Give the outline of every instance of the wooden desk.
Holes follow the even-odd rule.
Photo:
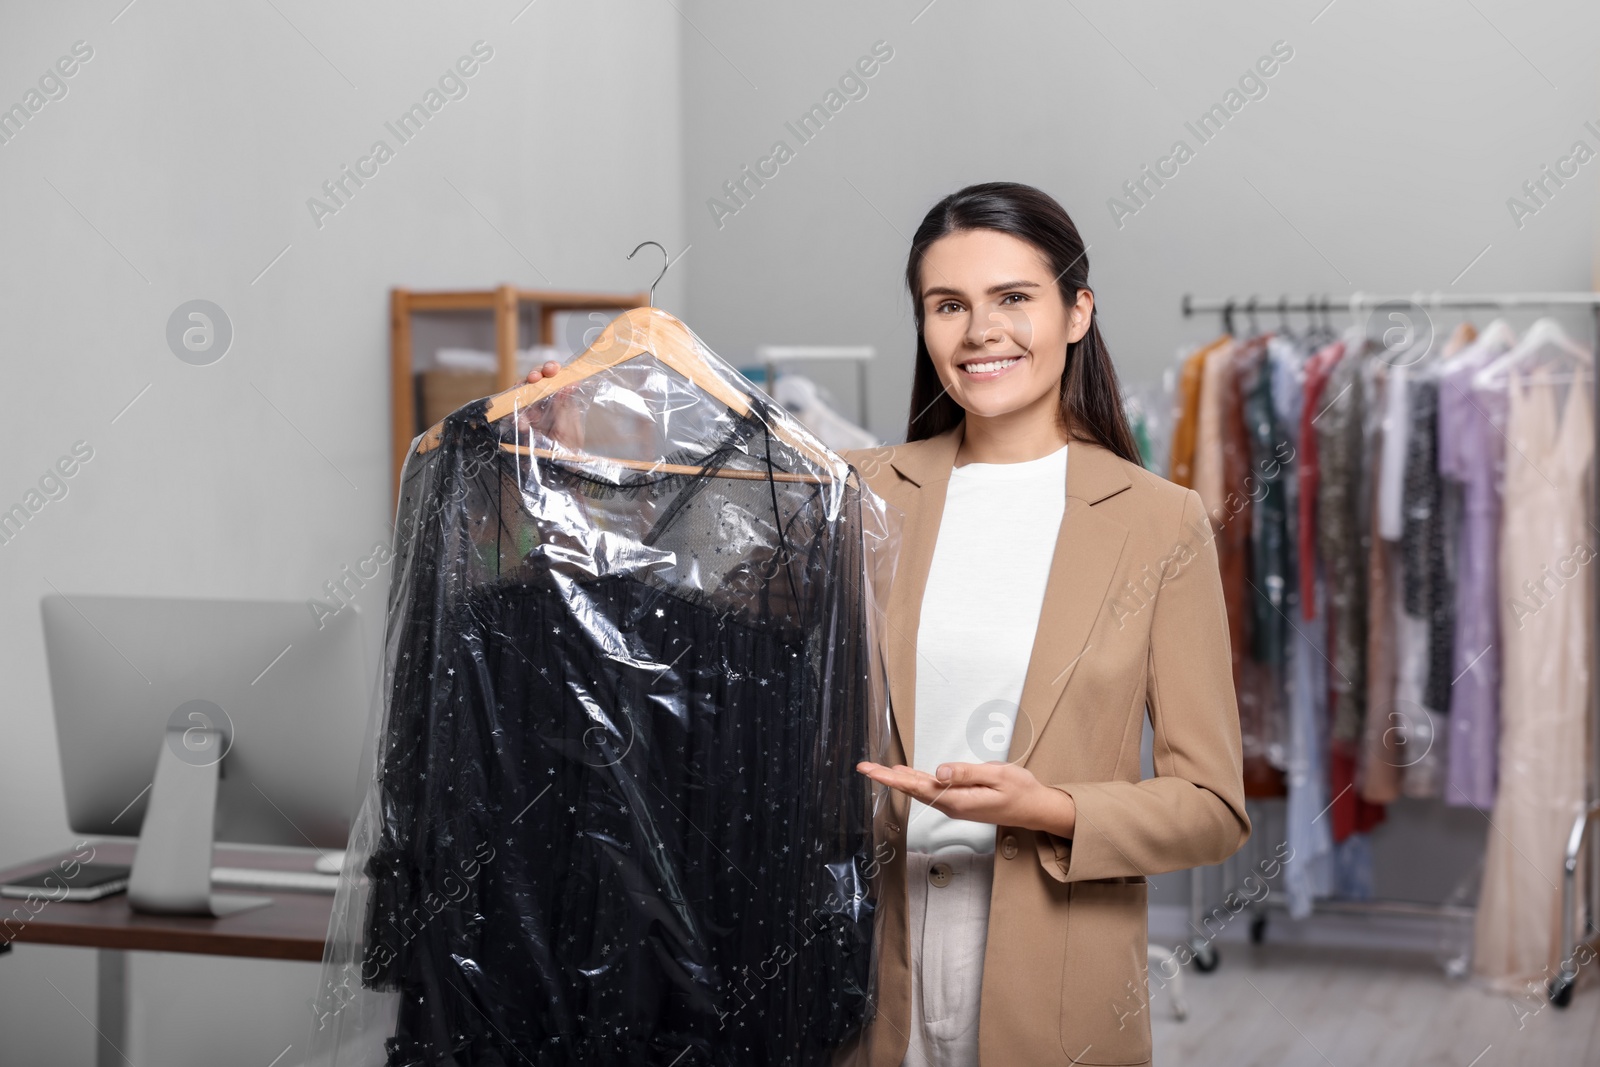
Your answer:
[[[31,916],[27,900],[0,896],[0,952],[17,942],[79,946],[98,949],[97,1065],[125,1064],[121,1049],[126,1043],[126,952],[130,950],[197,953],[210,955],[321,962],[332,911],[333,893],[222,887],[223,891],[271,896],[273,904],[221,918],[147,915],[131,911],[125,891],[91,902],[49,901]],[[222,847],[214,848],[213,866],[311,871],[314,856],[287,852]],[[84,851],[69,850],[0,871],[0,881],[44,871]],[[132,864],[133,842],[93,842],[93,861]]]

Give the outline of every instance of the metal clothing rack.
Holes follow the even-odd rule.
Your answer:
[[[764,387],[769,394],[774,393],[778,364],[806,361],[847,361],[855,363],[857,383],[857,425],[866,428],[870,409],[868,394],[867,363],[875,358],[875,346],[796,346],[762,345],[756,349],[756,357],[765,370]]]
[[[1354,315],[1385,305],[1410,305],[1423,310],[1511,310],[1587,309],[1591,315],[1595,351],[1600,351],[1600,292],[1515,292],[1463,294],[1434,291],[1403,294],[1354,293],[1342,298],[1311,294],[1297,302],[1284,296],[1276,301],[1262,301],[1258,296],[1197,299],[1185,293],[1180,306],[1184,317],[1212,313],[1221,315],[1226,332],[1234,333],[1233,313],[1243,310],[1254,323],[1256,312],[1276,312],[1286,320],[1289,313],[1328,314],[1337,311]],[[1584,811],[1575,818],[1565,849],[1562,888],[1562,952],[1560,969],[1545,990],[1554,1006],[1568,1006],[1577,977],[1576,957],[1580,946],[1591,946],[1600,932],[1595,923],[1600,910],[1600,848],[1590,848],[1585,931],[1578,937],[1576,874],[1590,836],[1600,818],[1600,573],[1600,569],[1589,576],[1594,593],[1591,603],[1592,659],[1588,740],[1590,748]],[[1344,914],[1421,916],[1455,918],[1470,917],[1473,910],[1447,904],[1434,905],[1392,901],[1334,901],[1317,901],[1316,910]],[[1205,903],[1202,871],[1197,869],[1191,879],[1191,946],[1199,970],[1212,971],[1218,962],[1216,950],[1200,929]],[[1600,449],[1591,462],[1591,527],[1600,530]],[[1251,941],[1260,942],[1266,929],[1263,905],[1251,903]],[[1600,375],[1590,375],[1595,410],[1600,412]],[[1465,958],[1450,961],[1447,968],[1454,977],[1466,974]],[[1281,907],[1278,897],[1268,896],[1264,902]],[[1597,422],[1597,441],[1600,445],[1600,426]]]

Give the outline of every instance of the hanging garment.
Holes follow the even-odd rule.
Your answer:
[[[1290,916],[1300,919],[1312,913],[1314,898],[1328,896],[1334,889],[1333,844],[1327,810],[1327,777],[1324,738],[1328,689],[1324,626],[1320,614],[1309,619],[1302,615],[1296,519],[1298,515],[1300,484],[1300,430],[1307,372],[1313,354],[1304,348],[1301,339],[1278,334],[1268,341],[1274,413],[1279,437],[1273,453],[1281,460],[1286,530],[1284,589],[1284,621],[1288,628],[1285,693],[1286,729],[1284,777],[1287,794],[1285,810],[1286,838],[1295,859],[1283,866],[1283,882]],[[1312,597],[1313,608],[1320,598]]]
[[[1504,475],[1507,394],[1502,390],[1475,391],[1470,380],[1479,369],[1506,352],[1513,340],[1508,330],[1499,331],[1485,330],[1485,343],[1443,368],[1439,399],[1439,466],[1443,474],[1461,485],[1460,529],[1458,538],[1455,625],[1449,716],[1449,764],[1445,799],[1449,804],[1493,807],[1499,739],[1499,689],[1501,650],[1499,639],[1498,567],[1501,491]]]
[[[1371,866],[1362,860],[1364,846],[1352,846],[1351,834],[1363,836],[1382,822],[1386,813],[1384,805],[1369,802],[1361,793],[1367,718],[1367,652],[1370,606],[1365,599],[1369,578],[1361,574],[1356,584],[1361,596],[1360,607],[1352,616],[1352,638],[1360,643],[1361,682],[1355,689],[1360,716],[1349,738],[1334,732],[1330,739],[1330,788],[1335,795],[1332,812],[1335,825],[1334,836],[1340,847],[1336,850],[1335,867],[1342,895],[1360,898],[1371,895]],[[1377,517],[1371,512],[1374,500],[1373,487],[1379,480],[1379,465],[1384,411],[1379,379],[1388,369],[1394,352],[1384,342],[1367,339],[1358,328],[1352,328],[1349,347],[1354,351],[1359,382],[1359,457],[1356,488],[1351,495],[1354,506],[1354,522],[1364,566],[1370,566]]]
[[[1405,557],[1405,601],[1407,611],[1426,621],[1428,638],[1424,674],[1424,705],[1440,714],[1448,710],[1454,618],[1453,591],[1447,571],[1445,549],[1444,481],[1437,466],[1437,438],[1439,378],[1425,370],[1415,379],[1410,393],[1411,427],[1405,477],[1407,491],[1401,544]]]
[[[827,448],[841,452],[848,449],[870,448],[882,444],[881,440],[840,413],[823,390],[811,378],[792,373],[785,373],[777,376],[773,386],[773,398],[814,434]]]
[[[1178,368],[1167,369],[1159,384],[1125,389],[1123,396],[1124,407],[1139,451],[1141,465],[1154,473],[1163,474],[1170,469],[1172,444],[1173,420],[1176,410]]]
[[[1193,487],[1195,462],[1199,427],[1203,370],[1210,351],[1232,339],[1225,335],[1200,347],[1183,359],[1178,378],[1169,472],[1170,480],[1186,487]]]
[[[1374,896],[1374,876],[1370,835],[1363,833],[1357,833],[1341,840],[1335,847],[1335,881],[1334,894],[1341,899],[1354,900],[1371,900]]]
[[[1476,914],[1473,972],[1511,990],[1553,977],[1561,960],[1561,880],[1566,839],[1584,804],[1588,755],[1586,723],[1591,691],[1591,582],[1585,567],[1594,557],[1594,539],[1587,523],[1594,428],[1587,381],[1567,385],[1565,402],[1558,414],[1557,385],[1545,371],[1511,375],[1508,385],[1505,509],[1499,562],[1503,656],[1501,740],[1498,789],[1488,833],[1483,885]],[[1579,864],[1578,900],[1585,899],[1583,865]]]
[[[1443,716],[1448,707],[1449,662],[1453,604],[1439,602],[1448,595],[1443,574],[1443,482],[1436,465],[1438,382],[1424,370],[1416,372],[1409,388],[1409,430],[1404,471],[1405,497],[1399,546],[1403,613],[1397,620],[1398,673],[1395,696],[1396,710],[1413,756],[1408,759],[1404,795],[1417,798],[1436,797],[1443,794],[1446,734]]]
[[[1313,899],[1333,892],[1335,874],[1332,821],[1328,816],[1328,773],[1325,723],[1329,690],[1324,618],[1320,610],[1314,618],[1297,622],[1291,656],[1293,678],[1290,711],[1290,756],[1287,771],[1286,835],[1295,860],[1283,867],[1289,914],[1298,919],[1311,914]]]
[[[1327,377],[1314,421],[1318,463],[1315,544],[1326,574],[1330,691],[1328,769],[1333,839],[1340,846],[1352,835],[1368,832],[1385,819],[1385,808],[1363,800],[1356,786],[1365,722],[1366,684],[1365,679],[1368,571],[1371,525],[1369,507],[1373,441],[1382,420],[1379,411],[1366,403],[1377,368],[1374,346],[1357,327],[1345,334],[1343,352]],[[1360,850],[1338,849],[1335,858],[1341,877],[1363,879]]]
[[[1366,408],[1363,371],[1369,354],[1359,349],[1348,352],[1335,367],[1325,386],[1326,402],[1317,420],[1319,471],[1316,533],[1318,554],[1328,571],[1330,638],[1334,668],[1332,723],[1333,741],[1352,746],[1361,736],[1365,698],[1364,682],[1368,530],[1362,520],[1365,509],[1362,498]]]
[[[1439,798],[1446,790],[1450,738],[1448,724],[1455,619],[1454,536],[1459,509],[1459,494],[1439,466],[1439,401],[1444,363],[1476,337],[1475,327],[1462,322],[1443,343],[1438,360],[1429,352],[1415,363],[1395,368],[1391,378],[1401,384],[1401,394],[1386,405],[1386,427],[1401,429],[1404,453],[1392,467],[1393,455],[1386,455],[1381,492],[1386,509],[1380,525],[1393,545],[1397,601],[1386,613],[1390,654],[1397,661],[1387,697],[1391,707],[1388,752],[1369,747],[1368,754],[1403,767],[1403,795],[1414,798]],[[1388,767],[1370,767],[1371,781],[1391,778]],[[1362,793],[1366,800],[1380,799],[1370,788]],[[1379,648],[1375,638],[1368,649]]]
[[[1345,345],[1342,340],[1327,345],[1307,362],[1305,372],[1304,397],[1299,428],[1297,464],[1298,498],[1297,552],[1302,617],[1309,620],[1321,610],[1322,601],[1318,596],[1316,541],[1317,519],[1317,504],[1320,488],[1320,460],[1316,422],[1321,409],[1322,395],[1331,371],[1344,354]]]
[[[1397,551],[1383,533],[1389,518],[1385,513],[1384,496],[1391,488],[1388,484],[1389,470],[1399,468],[1392,456],[1404,446],[1405,433],[1397,433],[1392,400],[1397,392],[1404,391],[1406,367],[1388,367],[1380,362],[1373,380],[1372,407],[1385,413],[1373,440],[1375,476],[1368,488],[1373,498],[1370,513],[1373,529],[1368,573],[1367,614],[1366,710],[1362,751],[1356,782],[1362,800],[1374,804],[1387,804],[1399,798],[1402,773],[1407,758],[1409,715],[1395,703],[1399,667],[1395,627],[1401,618]]]
[[[1140,458],[1140,463],[1145,469],[1154,470],[1159,462],[1155,457],[1151,429],[1151,418],[1141,402],[1135,397],[1125,393],[1123,397],[1123,402],[1132,436]]]
[[[1273,394],[1274,360],[1270,335],[1262,344],[1246,347],[1236,365],[1249,466],[1239,490],[1250,502],[1248,602],[1250,606],[1251,657],[1261,678],[1260,711],[1252,726],[1257,736],[1253,747],[1274,769],[1284,769],[1288,762],[1287,692],[1291,604],[1288,587],[1293,565],[1287,484],[1292,476],[1288,463],[1294,452],[1286,427],[1279,422]]]
[[[1400,549],[1403,557],[1402,614],[1397,619],[1402,670],[1397,682],[1395,699],[1404,735],[1404,795],[1415,798],[1440,798],[1447,792],[1450,733],[1448,724],[1455,629],[1455,532],[1460,510],[1459,494],[1439,466],[1439,407],[1443,373],[1448,360],[1476,338],[1476,328],[1462,322],[1443,343],[1438,360],[1427,356],[1410,370],[1408,434],[1403,479],[1406,497],[1402,510]]]
[[[1384,539],[1391,542],[1401,540],[1404,528],[1404,504],[1406,464],[1408,455],[1408,439],[1411,432],[1409,394],[1411,368],[1408,364],[1389,367],[1384,388],[1383,415],[1384,448],[1378,465],[1377,494],[1378,533]]]
[[[1289,630],[1286,608],[1291,548],[1288,540],[1287,481],[1286,461],[1293,455],[1286,432],[1279,425],[1272,392],[1273,367],[1265,344],[1248,355],[1239,366],[1243,421],[1249,447],[1250,469],[1241,491],[1251,499],[1251,554],[1252,656],[1272,672],[1275,696],[1281,689]]]
[[[723,384],[747,393],[750,411],[739,415],[643,354],[526,408],[527,423],[485,419],[487,399],[461,409],[442,422],[436,448],[410,455],[403,471],[383,685],[369,752],[368,785],[336,900],[318,1010],[319,1062],[448,1065],[818,1064],[869,1017],[875,916],[871,816],[879,791],[854,766],[886,745],[871,546],[888,544],[883,506],[843,460],[819,467],[816,440],[716,361]],[[586,448],[605,441],[608,458],[574,453],[571,440],[546,435],[562,405],[579,414]]]
[[[1218,443],[1221,465],[1216,504],[1211,513],[1229,623],[1235,689],[1241,725],[1246,795],[1250,797],[1284,796],[1282,731],[1278,726],[1281,707],[1274,698],[1272,673],[1253,653],[1257,604],[1251,590],[1251,546],[1257,482],[1252,469],[1252,448],[1243,388],[1246,369],[1258,364],[1265,352],[1269,335],[1260,335],[1212,353],[1207,362],[1209,384],[1211,360],[1226,360],[1213,385],[1221,395],[1216,403]]]
[[[1209,347],[1203,352],[1193,470],[1193,484],[1215,525],[1225,513],[1224,500],[1228,485],[1225,470],[1225,456],[1230,404],[1234,391],[1230,387],[1232,364],[1237,346],[1232,337],[1224,337],[1220,342]]]

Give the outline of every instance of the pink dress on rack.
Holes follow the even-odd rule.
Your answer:
[[[1576,817],[1584,809],[1587,723],[1591,692],[1590,561],[1594,543],[1587,528],[1589,471],[1595,435],[1587,383],[1559,385],[1554,376],[1535,371],[1525,377],[1512,373],[1509,384],[1503,523],[1499,561],[1502,652],[1499,784],[1487,836],[1484,876],[1476,915],[1473,972],[1510,992],[1554,976],[1560,959],[1561,887],[1565,843]],[[1557,391],[1568,392],[1559,419]],[[1581,869],[1577,899],[1583,900]]]

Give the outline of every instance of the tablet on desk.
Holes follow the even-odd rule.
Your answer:
[[[127,865],[90,862],[77,864],[77,869],[70,876],[63,870],[55,868],[16,878],[0,885],[0,896],[29,899],[40,898],[48,900],[92,901],[127,889],[131,868]]]

